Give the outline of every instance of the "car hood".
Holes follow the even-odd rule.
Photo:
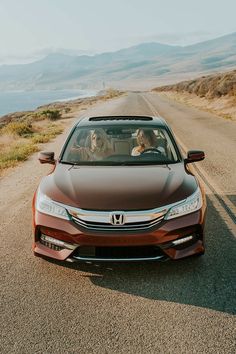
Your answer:
[[[197,183],[194,176],[186,172],[183,162],[171,165],[151,166],[74,166],[58,163],[54,171],[49,175],[44,177],[40,185],[40,190],[49,197],[54,200],[72,206],[92,210],[140,210],[156,208],[185,199],[195,191],[197,187]]]

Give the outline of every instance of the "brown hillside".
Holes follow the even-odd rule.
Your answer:
[[[211,75],[202,77],[197,79],[186,81],[181,82],[173,85],[169,85],[161,87],[154,88],[153,91],[169,91],[186,92],[195,94],[201,97],[211,98],[217,98],[228,95],[229,96],[236,96],[236,70],[234,70],[229,72],[218,74]]]

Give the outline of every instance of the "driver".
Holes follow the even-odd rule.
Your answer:
[[[100,128],[96,128],[88,137],[86,143],[87,147],[81,147],[77,145],[77,146],[73,148],[73,152],[74,152],[79,153],[80,159],[80,161],[94,161],[101,160],[106,157],[112,154],[113,150],[111,149],[109,141],[106,134],[104,130]]]
[[[165,149],[162,147],[157,147],[157,139],[155,133],[154,134],[153,130],[149,129],[141,128],[143,129],[138,129],[137,134],[137,140],[138,146],[135,146],[132,150],[131,155],[134,156],[138,156],[148,149],[157,149],[161,152],[159,153],[165,153]]]

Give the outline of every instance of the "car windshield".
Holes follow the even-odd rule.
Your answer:
[[[61,158],[62,163],[85,165],[122,165],[167,164],[179,162],[179,157],[174,144],[173,138],[163,126],[160,127],[141,124],[139,125],[110,125],[78,127],[75,129],[66,145]]]

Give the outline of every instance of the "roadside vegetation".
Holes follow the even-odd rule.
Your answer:
[[[188,105],[196,107],[218,115],[226,119],[236,120],[236,70],[228,72],[215,74],[201,77],[197,79],[185,81],[172,85],[154,88],[152,91],[157,92],[161,92],[167,96],[177,101],[182,102]]]
[[[59,134],[61,134],[71,119],[76,118],[78,112],[84,109],[100,100],[105,100],[120,96],[124,93],[116,90],[110,89],[98,96],[65,102],[59,102],[40,107],[34,111],[30,112],[18,112],[4,116],[0,121],[0,174],[7,168],[16,166],[21,161],[25,161],[33,153],[38,151],[43,148],[39,145],[49,142]]]
[[[158,88],[152,89],[155,91],[168,91],[173,90],[179,92],[186,92],[195,94],[200,97],[204,97],[210,99],[217,98],[228,95],[236,98],[236,70],[232,70],[234,71],[224,73],[205,76],[203,76],[197,79],[185,81],[173,85],[169,85]]]
[[[119,91],[111,88],[109,89],[108,89],[104,92],[103,99],[104,100],[115,98],[115,97],[119,97],[122,93]]]
[[[53,123],[49,120],[45,121],[44,117],[41,121],[37,120],[34,122],[34,117],[33,113],[31,117],[28,116],[21,121],[11,122],[0,129],[0,173],[4,168],[14,167],[19,161],[23,161],[27,159],[31,154],[39,150],[38,144],[45,143],[49,141],[55,137],[63,131],[63,127],[61,123],[57,124]]]
[[[45,110],[41,112],[41,116],[44,116],[48,119],[52,121],[55,121],[61,118],[62,116],[61,112],[60,111],[56,109],[52,110],[53,109],[48,109],[46,110]]]

